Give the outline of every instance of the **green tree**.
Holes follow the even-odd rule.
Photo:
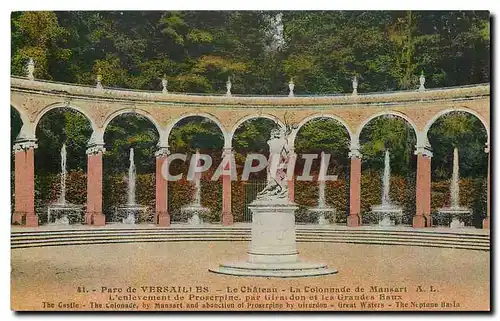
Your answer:
[[[107,127],[104,135],[104,139],[106,151],[104,155],[104,170],[106,174],[112,174],[127,173],[129,166],[129,158],[130,148],[134,148],[134,160],[136,165],[137,173],[150,173],[154,172],[155,166],[155,160],[156,144],[158,143],[159,135],[155,127],[150,120],[140,115],[128,113],[115,117]]]
[[[59,79],[58,75],[62,66],[67,63],[72,53],[71,49],[66,48],[66,38],[68,34],[66,30],[59,25],[56,13],[47,11],[42,11],[38,12],[13,12],[11,19],[12,38],[11,47],[11,68],[13,74],[23,75],[26,73],[24,68],[30,57],[34,59],[36,66],[35,76],[44,79]]]
[[[467,113],[461,112],[453,112],[440,117],[435,122],[428,131],[428,138],[433,150],[432,167],[433,180],[450,179],[453,165],[453,149],[458,147],[459,153],[460,176],[464,177],[485,177],[487,170],[487,154],[483,151],[487,140],[486,131],[484,126],[478,118]]]
[[[360,142],[362,147],[363,163],[370,164],[370,168],[380,170],[384,169],[384,159],[385,151],[389,149],[391,160],[391,171],[396,174],[405,175],[410,172],[414,171],[414,157],[413,153],[416,145],[416,135],[414,129],[403,119],[397,116],[388,115],[378,117],[370,121],[363,129],[360,136]]]
[[[324,152],[331,155],[329,169],[334,170],[336,175],[344,175],[349,165],[348,157],[350,140],[348,132],[341,124],[334,120],[327,118],[318,118],[310,121],[303,125],[297,134],[295,145],[295,152],[300,156],[303,154],[318,154],[318,159],[314,164],[318,166],[313,166],[312,170],[316,172],[319,170],[319,165],[320,153]],[[303,166],[304,162],[302,158],[299,158],[296,165],[296,173],[302,173]]]
[[[70,108],[57,108],[46,113],[40,120],[36,129],[36,133],[38,148],[35,149],[35,171],[37,174],[46,173],[60,173],[61,169],[61,164],[60,151],[63,144],[66,144],[67,156],[67,166],[68,170],[86,170],[87,161],[86,152],[86,145],[92,134],[92,129],[89,120],[82,114]]]

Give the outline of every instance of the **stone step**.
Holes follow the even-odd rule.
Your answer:
[[[103,230],[101,231],[79,231],[79,233],[65,232],[62,233],[53,231],[49,232],[29,233],[30,234],[20,233],[13,233],[11,237],[11,241],[18,241],[34,239],[66,238],[70,239],[90,237],[90,238],[102,236],[114,236],[118,237],[125,236],[174,236],[178,235],[183,236],[193,235],[196,236],[200,235],[217,236],[245,236],[250,235],[250,231],[222,230],[203,231],[197,230],[182,231],[174,230],[166,231],[168,230],[160,231],[156,230],[148,231],[141,230],[125,231]],[[365,232],[360,231],[355,233],[333,230],[326,232],[308,231],[299,229],[296,233],[298,237],[311,235],[310,236],[326,237],[330,236],[339,237],[353,237],[364,238],[368,237],[391,238],[430,239],[441,240],[472,241],[483,243],[489,243],[489,237],[478,237],[474,235],[466,234],[457,236],[435,233],[426,234],[412,233],[388,233],[384,234]]]
[[[218,237],[192,238],[179,237],[180,238],[119,238],[99,240],[69,241],[62,242],[58,241],[36,242],[26,242],[18,244],[12,244],[11,249],[17,249],[35,247],[58,246],[91,245],[125,243],[158,242],[184,242],[193,241],[197,242],[218,241],[237,241],[248,242],[250,238],[236,238],[232,237],[222,238]],[[339,239],[311,238],[305,238],[297,241],[300,242],[315,242],[336,243],[359,244],[388,245],[413,246],[427,247],[448,248],[489,251],[490,250],[489,246],[482,246],[474,244],[465,244],[434,242],[418,242],[396,241],[378,240],[350,239]]]
[[[16,248],[36,246],[73,245],[83,245],[105,243],[140,242],[144,242],[191,241],[247,241],[251,238],[249,234],[231,235],[224,234],[218,235],[149,235],[100,235],[76,236],[60,237],[56,236],[39,238],[35,237],[31,237],[19,239],[12,239],[11,244],[11,248]],[[371,244],[399,244],[421,246],[430,246],[435,245],[449,247],[461,247],[475,249],[489,250],[489,242],[478,242],[477,240],[457,239],[444,239],[433,237],[396,237],[387,235],[376,237],[356,237],[341,235],[304,235],[297,233],[297,242],[325,242]]]
[[[107,230],[109,231],[99,231],[101,232],[88,231],[81,233],[70,233],[46,232],[26,234],[13,233],[10,238],[54,237],[53,236],[65,237],[82,236],[116,235],[249,235],[251,231],[235,231],[231,230],[217,231],[138,231],[130,231],[128,232]],[[317,235],[321,236],[334,235],[359,236],[365,236],[384,237],[388,236],[407,237],[434,237],[454,239],[459,239],[463,238],[481,240],[489,240],[489,237],[478,237],[466,234],[460,235],[446,235],[435,233],[428,234],[408,233],[386,233],[382,234],[378,233],[366,233],[364,232],[352,233],[341,231],[335,231],[321,232],[297,230],[296,235]]]
[[[251,233],[196,233],[182,234],[178,233],[174,234],[158,233],[154,234],[148,233],[135,233],[131,234],[109,233],[103,233],[99,234],[59,235],[58,234],[46,235],[19,236],[11,238],[11,243],[16,244],[26,242],[41,241],[65,241],[93,239],[118,238],[134,238],[183,237],[187,238],[220,237],[249,237]],[[446,242],[467,243],[489,246],[489,239],[477,239],[464,237],[460,238],[454,238],[429,235],[430,236],[392,235],[346,235],[341,233],[321,234],[307,233],[297,232],[297,239],[310,238],[315,238],[324,239],[328,238],[345,239],[372,239],[393,240],[422,241]]]
[[[11,239],[12,244],[37,241],[41,242],[46,241],[62,241],[83,240],[110,239],[129,238],[133,239],[148,238],[154,239],[155,238],[194,238],[192,239],[209,237],[212,238],[239,238],[237,237],[249,238],[250,234],[238,234],[234,235],[224,234],[198,235],[191,235],[101,235],[97,236],[93,235],[87,236],[74,236],[60,237],[56,236],[46,237],[27,237],[19,239]],[[463,239],[446,239],[435,237],[400,237],[394,236],[374,237],[372,236],[356,237],[341,235],[307,235],[297,234],[297,239],[299,240],[307,238],[318,239],[343,239],[388,240],[413,241],[417,242],[422,241],[445,242],[462,243],[469,243],[481,245],[489,245],[489,241],[482,241]]]
[[[181,242],[204,241],[249,241],[251,233],[251,225],[243,226],[231,226],[227,227],[218,225],[188,226],[174,224],[169,227],[156,227],[152,225],[119,226],[91,227],[83,225],[67,227],[41,227],[34,230],[25,230],[21,228],[13,228],[11,235],[11,249],[34,247],[74,245],[104,244],[142,242]],[[334,225],[325,227],[312,225],[296,225],[297,242],[318,242],[364,244],[394,245],[453,248],[489,251],[490,247],[489,231],[472,229],[454,230],[447,230],[442,228],[416,229],[402,227],[381,229],[374,227],[367,226],[352,228],[340,225]]]
[[[55,230],[33,231],[13,231],[11,235],[13,237],[41,235],[90,235],[97,235],[103,233],[109,233],[130,234],[137,233],[160,234],[186,234],[193,233],[197,234],[208,233],[248,233],[252,230],[249,228],[190,228],[184,229],[176,228],[172,229],[166,228],[146,229],[142,228],[140,229],[90,229],[80,230],[76,229],[72,230]],[[363,235],[422,235],[424,236],[431,235],[443,237],[464,237],[480,239],[489,239],[489,234],[483,234],[459,232],[415,231],[381,230],[365,230],[329,229],[305,229],[297,228],[297,233],[329,234],[332,233],[342,234]]]

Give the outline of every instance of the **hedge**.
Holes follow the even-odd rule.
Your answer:
[[[473,215],[465,224],[480,227],[486,212],[486,178],[462,178],[460,182],[460,204],[472,208]],[[363,172],[361,183],[361,212],[363,224],[377,224],[377,219],[371,212],[370,207],[381,203],[381,172],[368,170]],[[59,175],[53,174],[38,174],[35,178],[35,210],[39,217],[40,223],[47,223],[47,206],[58,199],[60,186]],[[116,207],[127,202],[125,175],[108,175],[103,178],[103,210],[108,222],[118,221],[120,217],[116,216]],[[405,177],[393,175],[391,179],[391,200],[404,208],[403,224],[411,224],[415,209],[415,176]],[[299,207],[296,216],[297,223],[313,223],[316,218],[306,209],[317,206],[318,188],[317,182],[295,181],[295,200]],[[202,217],[205,222],[220,222],[220,214],[222,210],[222,181],[210,181],[211,173],[202,176],[202,205],[211,211]],[[336,208],[337,213],[336,218],[337,223],[345,223],[348,214],[349,188],[349,177],[342,177],[335,181],[327,181],[325,195],[327,204]],[[172,221],[184,221],[188,218],[181,216],[181,207],[191,202],[194,189],[191,183],[183,179],[175,182],[169,182],[169,211]],[[146,205],[149,209],[139,217],[139,222],[152,222],[155,208],[155,183],[154,174],[137,174],[136,200],[138,204]],[[68,202],[76,204],[86,204],[86,174],[82,171],[70,171],[68,175],[66,197]],[[446,218],[441,222],[437,214],[439,209],[450,204],[449,180],[432,183],[431,201],[432,213],[437,222],[445,225],[449,223]],[[243,221],[245,206],[245,183],[238,180],[232,182],[232,209],[235,223]]]

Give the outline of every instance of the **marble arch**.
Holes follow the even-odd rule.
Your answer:
[[[489,147],[490,141],[490,136],[489,125],[483,118],[480,114],[473,110],[466,108],[460,107],[455,108],[442,110],[441,110],[430,119],[425,126],[423,132],[424,137],[428,140],[427,135],[430,128],[440,117],[450,113],[457,112],[464,112],[474,116],[479,119],[483,126],[486,132],[487,139],[486,143]]]
[[[178,123],[182,120],[191,117],[200,117],[205,118],[215,123],[218,127],[223,135],[224,141],[224,146],[227,146],[227,140],[228,135],[226,130],[224,126],[218,118],[213,115],[208,113],[199,112],[197,113],[190,113],[182,114],[181,116],[174,119],[170,121],[166,128],[164,138],[166,141],[168,147],[168,140],[172,130],[175,126]]]
[[[229,135],[228,139],[229,145],[225,145],[228,146],[232,146],[232,141],[234,137],[236,130],[244,123],[249,120],[261,118],[268,119],[277,123],[282,127],[284,127],[284,123],[277,117],[269,114],[255,114],[251,115],[247,115],[241,118],[235,123],[230,132]]]
[[[332,114],[323,113],[321,114],[316,114],[309,116],[305,118],[298,124],[296,129],[292,134],[292,136],[290,140],[295,144],[296,137],[301,128],[308,122],[312,120],[324,118],[327,118],[335,121],[339,123],[347,132],[350,142],[353,138],[353,133],[351,129],[347,123],[340,117]]]
[[[428,148],[427,132],[434,121],[440,116],[453,111],[465,111],[479,118],[486,128],[489,144],[490,138],[490,84],[484,84],[419,91],[415,90],[359,95],[350,94],[330,96],[237,96],[182,94],[115,89],[109,88],[103,89],[79,85],[43,81],[11,76],[11,106],[18,110],[23,122],[22,134],[14,145],[16,182],[15,187],[15,209],[12,219],[13,223],[25,222],[26,226],[37,226],[38,221],[34,208],[34,151],[36,147],[35,128],[42,115],[51,109],[61,107],[73,108],[82,113],[89,119],[94,130],[87,151],[88,160],[86,224],[102,226],[106,224],[102,209],[102,157],[104,150],[102,138],[104,130],[111,119],[122,113],[134,111],[150,119],[159,131],[160,139],[156,153],[156,225],[168,226],[170,222],[168,211],[167,182],[161,177],[161,168],[168,157],[168,136],[177,122],[187,117],[194,116],[204,117],[215,122],[223,134],[225,150],[231,148],[231,141],[235,131],[242,122],[253,118],[264,117],[283,124],[285,118],[296,124],[302,125],[309,120],[322,116],[336,119],[346,127],[351,137],[349,156],[351,161],[350,169],[348,226],[359,226],[361,222],[360,202],[361,180],[361,155],[359,151],[359,135],[364,126],[372,119],[386,114],[398,116],[406,120],[416,132],[417,144],[415,151],[417,157],[416,210],[413,222],[414,227],[432,227],[430,219],[430,180],[432,152]],[[231,200],[231,178],[222,176],[223,189],[222,224],[232,225]],[[487,214],[483,227],[489,228],[489,201]]]
[[[419,134],[419,131],[416,125],[411,118],[406,115],[403,113],[395,111],[389,110],[385,111],[374,114],[369,117],[362,122],[359,126],[356,132],[355,137],[355,141],[358,145],[359,147],[359,141],[361,133],[365,126],[371,121],[379,117],[388,116],[390,115],[395,116],[401,118],[406,121],[406,123],[410,125],[414,131],[417,141],[417,146],[421,146],[420,144],[421,138]]]
[[[92,129],[95,130],[97,126],[95,124],[92,117],[82,108],[72,103],[60,102],[61,103],[57,103],[49,105],[40,112],[35,120],[33,124],[35,131],[38,124],[39,122],[43,116],[52,110],[59,108],[67,108],[75,111],[83,115],[84,115],[91,125]]]
[[[18,107],[14,104],[11,104],[11,107],[15,110],[16,110],[20,117],[23,124],[31,122],[29,120],[29,119],[24,110]]]
[[[26,113],[24,110],[18,107],[14,104],[11,104],[11,108],[13,108],[18,113],[21,120],[21,128],[17,136],[17,139],[20,139],[32,137],[34,138],[34,130],[31,128],[32,126]]]
[[[69,102],[57,102],[52,104],[48,105],[40,111],[35,119],[31,124],[32,133],[32,137],[36,137],[36,129],[40,121],[44,115],[53,110],[60,108],[67,108],[72,110],[83,115],[87,119],[90,124],[93,131],[97,130],[97,127],[93,119],[84,109],[77,105]]]
[[[158,123],[156,119],[148,112],[139,108],[124,108],[116,111],[108,116],[105,120],[102,127],[99,131],[100,135],[99,134],[99,139],[103,139],[100,141],[103,141],[105,131],[110,122],[117,117],[126,114],[137,114],[142,116],[149,120],[153,125],[157,131],[159,135],[159,141],[162,141],[164,131]]]

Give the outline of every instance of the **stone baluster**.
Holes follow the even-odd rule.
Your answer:
[[[163,176],[162,172],[162,168],[164,164],[168,161],[167,158],[170,153],[168,147],[159,147],[155,154],[156,158],[156,172],[155,176],[156,188],[156,208],[154,221],[156,225],[166,227],[170,225],[170,216],[168,210],[168,180]]]
[[[162,93],[167,94],[168,92],[167,85],[168,87],[168,80],[166,79],[166,75],[164,75],[162,79]]]
[[[96,77],[96,89],[102,90],[103,89],[102,82],[102,76],[100,68]]]
[[[24,139],[16,141],[13,148],[15,155],[15,209],[12,218],[12,224],[26,225],[24,226],[33,227],[38,226],[38,218],[35,212],[34,205],[35,186],[34,185],[34,149],[37,148],[36,139]]]
[[[489,229],[490,227],[490,151],[489,144],[486,145],[485,151],[488,155],[488,164],[487,183],[487,215],[485,219],[483,221],[483,228],[485,229]]]
[[[432,153],[428,147],[417,147],[415,153],[417,156],[417,166],[416,189],[416,210],[415,215],[413,218],[413,227],[420,228],[432,226],[431,209],[431,163]]]
[[[33,58],[29,58],[29,61],[26,67],[27,74],[27,78],[32,81],[35,80],[34,74],[35,68],[35,64]]]
[[[222,216],[222,225],[232,225],[234,222],[232,211],[232,200],[231,177],[231,171],[232,171],[231,167],[232,161],[228,161],[230,162],[226,163],[222,173],[222,189],[223,193]],[[232,152],[232,147],[225,147],[223,154],[223,160],[228,154],[231,158]]]
[[[420,76],[419,79],[420,86],[419,87],[419,91],[422,92],[426,90],[425,85],[424,87],[425,82],[426,78],[425,80],[424,72],[422,71]]]
[[[294,97],[294,91],[295,85],[293,81],[293,79],[290,79],[288,86],[289,88],[289,95],[287,96],[291,97]]]
[[[226,82],[226,96],[228,96],[228,97],[232,95],[231,92],[231,91],[232,86],[231,79],[229,76]]]
[[[105,217],[102,212],[102,193],[103,171],[103,154],[105,151],[104,144],[92,144],[88,146],[86,153],[87,155],[87,207],[85,217],[85,223],[89,225],[100,226],[105,226]]]
[[[358,95],[358,90],[357,92],[358,85],[358,81],[356,76],[355,75],[352,81],[352,85],[353,89],[352,95]]]
[[[351,160],[350,169],[350,192],[349,215],[347,221],[347,226],[352,227],[356,227],[362,224],[360,209],[361,191],[361,161],[362,155],[359,150],[359,147],[355,147],[350,149],[349,156]]]

